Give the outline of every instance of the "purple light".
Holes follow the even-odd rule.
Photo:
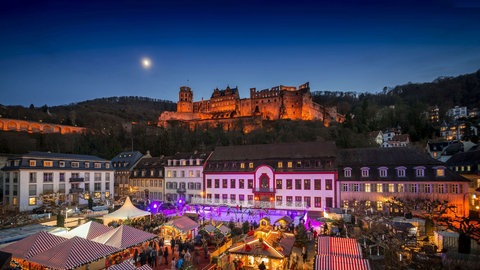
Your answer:
[[[157,208],[157,204],[155,203],[153,206],[154,210],[155,209]]]

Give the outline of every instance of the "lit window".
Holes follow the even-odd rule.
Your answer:
[[[31,167],[35,167],[36,165],[36,160],[30,160],[29,163],[30,168]]]
[[[277,165],[278,168],[283,168],[283,162],[278,162]]]
[[[101,168],[101,163],[94,163],[94,168]]]
[[[44,167],[53,167],[53,161],[44,161],[43,164]]]
[[[371,184],[369,183],[365,183],[365,192],[371,192]]]
[[[287,166],[288,168],[292,168],[293,166],[293,164],[290,160],[288,163],[287,161]]]
[[[245,168],[245,163],[240,163],[240,168],[243,169]]]
[[[86,162],[84,164],[85,168],[89,168],[90,167],[90,163]]]
[[[29,202],[29,206],[32,206],[37,204],[37,200],[36,197],[29,197],[28,204]]]
[[[79,166],[79,162],[71,162],[71,167],[74,168],[78,168]]]
[[[445,176],[445,172],[444,168],[437,168],[436,170],[436,174],[438,177],[442,177]]]
[[[253,162],[250,162],[249,164],[249,168],[253,168],[254,166]]]

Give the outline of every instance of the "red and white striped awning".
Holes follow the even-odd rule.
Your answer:
[[[352,257],[336,256],[316,255],[315,270],[371,270],[370,265],[368,260],[366,259]]]
[[[351,238],[329,237],[320,236],[318,239],[318,246],[317,255],[325,255],[344,256],[349,257],[362,258],[362,253],[360,245],[357,243],[356,239]]]
[[[85,264],[98,260],[119,251],[117,248],[99,243],[76,236],[59,244],[54,247],[49,249],[30,258],[29,261],[36,263],[51,269],[73,269]]]
[[[45,231],[41,231],[23,239],[8,245],[1,249],[0,250],[6,252],[11,253],[12,257],[21,259],[25,260],[40,253],[53,247],[67,240],[67,238],[62,237],[54,235]]]

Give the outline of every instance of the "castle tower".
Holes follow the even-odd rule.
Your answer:
[[[179,96],[179,100],[177,104],[177,112],[185,112],[192,113],[193,111],[193,93],[190,87],[185,86],[181,86],[183,87],[180,87]]]

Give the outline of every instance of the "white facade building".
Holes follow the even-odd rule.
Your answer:
[[[113,198],[113,190],[114,172],[109,161],[95,156],[41,152],[31,152],[27,154],[10,157],[2,170],[4,179],[3,188],[3,204],[22,211],[29,211],[44,204],[67,205],[77,205],[87,204],[91,195],[93,200],[98,202]]]

